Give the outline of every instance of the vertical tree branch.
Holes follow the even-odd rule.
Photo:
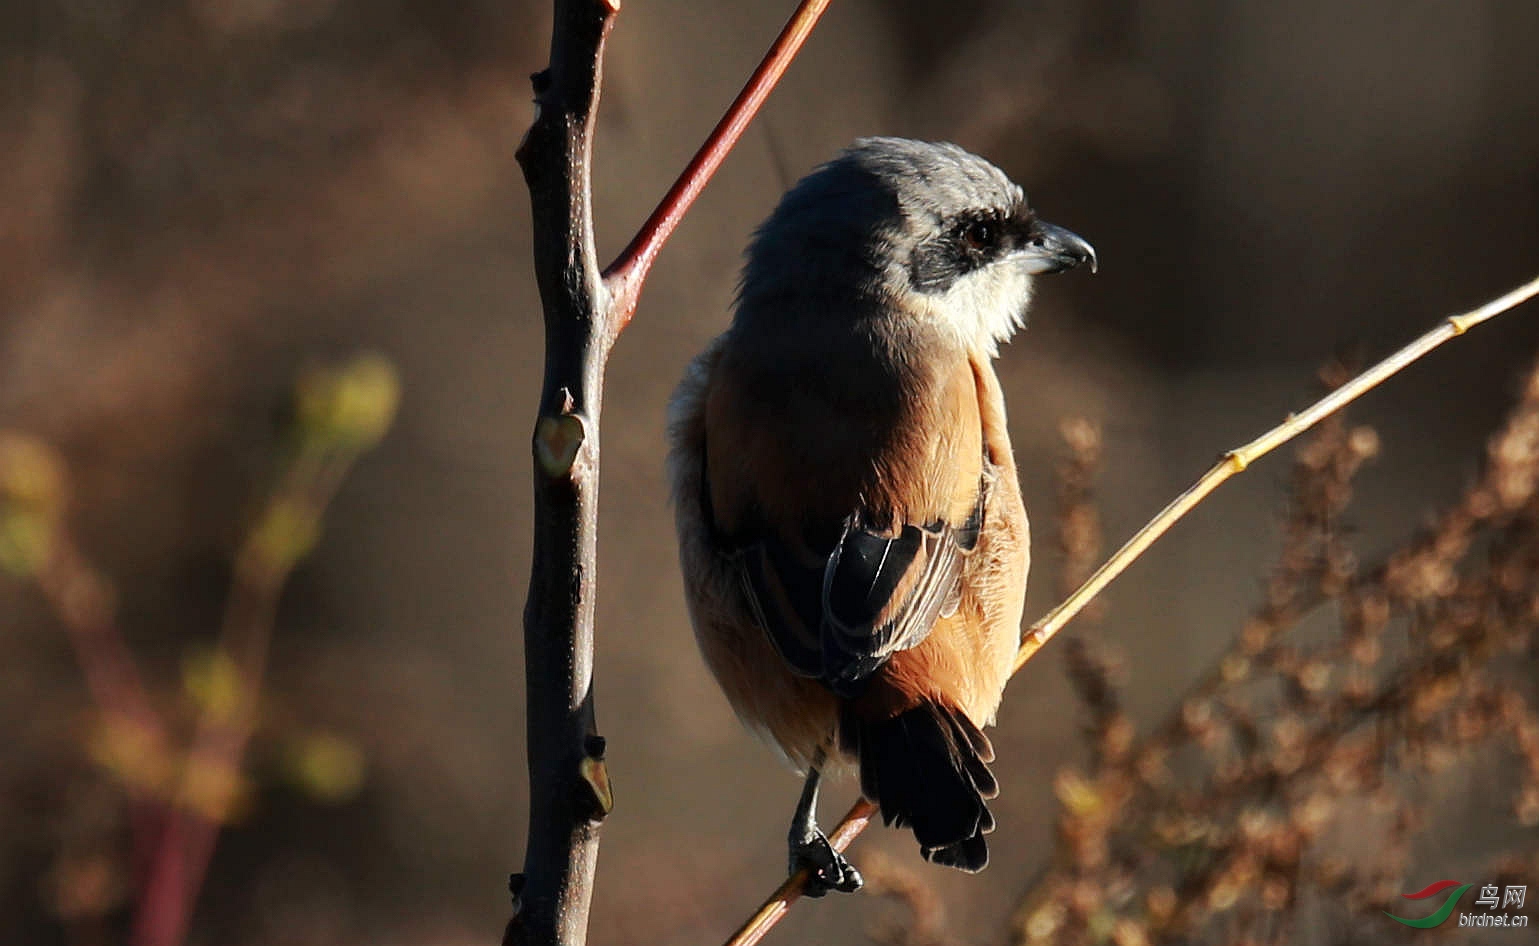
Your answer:
[[[534,438],[535,521],[531,581],[524,615],[530,816],[524,873],[513,877],[514,910],[503,943],[582,944],[585,939],[601,822],[611,803],[591,691],[599,450],[598,429],[604,367],[614,336],[608,295],[596,260],[591,211],[591,151],[605,40],[619,6],[614,0],[556,0],[550,66],[533,77],[537,114],[517,154],[530,190],[536,276],[542,300],[546,339],[545,374]]]
[[[556,0],[550,66],[533,77],[538,113],[517,154],[531,193],[535,265],[546,329],[545,377],[534,435],[535,516],[532,573],[525,615],[528,750],[531,785],[529,837],[523,872],[511,878],[515,909],[503,942],[580,946],[585,940],[601,822],[613,804],[594,714],[592,680],[600,405],[607,354],[631,317],[652,260],[748,125],[809,34],[830,0],[804,0],[734,103],[607,275],[597,266],[591,212],[591,148],[600,87],[604,43],[618,9],[618,0]]]

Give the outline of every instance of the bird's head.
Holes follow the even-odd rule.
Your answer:
[[[962,347],[992,352],[1024,324],[1034,276],[1097,263],[1091,244],[1067,230],[1040,220],[1028,205],[1024,192],[997,167],[953,144],[893,138],[864,138],[792,187],[758,231],[748,251],[739,306],[740,319],[747,310],[810,306],[824,318],[890,318],[912,320]]]

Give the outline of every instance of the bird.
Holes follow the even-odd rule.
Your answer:
[[[998,793],[988,736],[1018,649],[1029,559],[1029,530],[994,362],[1000,344],[1024,327],[1035,276],[1098,263],[1093,247],[1074,233],[1039,219],[1021,188],[996,166],[952,143],[863,137],[789,188],[748,243],[730,326],[690,363],[668,406],[668,466],[687,608],[701,653],[737,716],[806,777],[788,834],[790,871],[809,870],[808,895],[860,889],[862,875],[829,841],[815,814],[823,775],[853,775],[888,825],[912,829],[923,859],[972,873],[985,868],[994,819],[986,803]]]

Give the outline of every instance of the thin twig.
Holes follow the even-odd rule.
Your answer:
[[[227,601],[215,660],[229,662],[230,704],[220,706],[218,699],[203,708],[187,753],[180,782],[173,787],[170,810],[151,861],[136,921],[134,942],[140,946],[175,946],[183,941],[223,824],[239,796],[239,768],[256,726],[257,713],[280,595],[302,554],[274,554],[260,525],[271,515],[301,514],[316,529],[358,453],[309,450],[301,453],[283,477],[257,527],[249,534],[236,558],[234,582]]]
[[[61,527],[55,532],[52,554],[35,579],[53,606],[66,631],[94,700],[104,714],[140,728],[142,736],[162,749],[167,741],[163,723],[151,702],[136,663],[113,616],[111,601],[113,593],[107,581],[87,562],[74,543],[72,535]]]
[[[1305,431],[1452,338],[1539,295],[1539,277],[1470,312],[1445,318],[1439,325],[1315,403],[1249,443],[1231,451],[1136,534],[1067,599],[1038,621],[1025,637],[1014,664],[1017,672],[1036,652],[1175,523],[1223,483],[1267,453]]]
[[[1025,635],[1012,672],[1018,672],[1041,648],[1175,523],[1224,482],[1267,453],[1301,433],[1452,338],[1539,295],[1539,276],[1531,281],[1474,310],[1444,319],[1439,325],[1298,414],[1290,415],[1284,422],[1249,443],[1230,452],[1138,532],[1070,596],[1041,619]],[[800,896],[807,878],[805,869],[785,881],[750,920],[726,942],[725,946],[749,946],[760,941]],[[857,802],[831,835],[840,838],[840,850],[865,828],[877,809],[865,798]]]
[[[622,331],[633,315],[645,279],[657,254],[744,132],[805,42],[832,0],[803,0],[742,90],[628,246],[604,272],[605,280],[614,296],[619,323],[616,331]]]
[[[754,946],[789,912],[792,904],[802,897],[809,874],[808,869],[803,869],[787,878],[728,941],[729,946]],[[828,837],[834,850],[841,852],[849,846],[876,813],[876,805],[863,798],[856,802]]]
[[[163,780],[173,756],[172,741],[160,713],[155,709],[134,657],[116,620],[113,585],[86,558],[63,523],[55,526],[49,559],[34,577],[65,629],[102,721],[101,744],[108,757],[103,760],[128,787],[133,851],[138,855],[150,852],[164,823]]]

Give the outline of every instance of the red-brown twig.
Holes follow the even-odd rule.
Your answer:
[[[136,662],[115,619],[112,587],[75,546],[72,534],[62,524],[55,529],[47,562],[36,574],[37,583],[50,602],[66,632],[102,721],[97,743],[100,757],[124,782],[128,790],[133,850],[142,856],[152,849],[164,821],[163,782],[172,758],[172,744],[164,720],[151,702]]]
[[[113,593],[102,578],[84,561],[68,533],[61,529],[55,534],[54,547],[47,565],[37,574],[37,581],[61,619],[94,700],[103,713],[140,728],[141,734],[161,744],[164,740],[163,723],[151,703],[137,665],[112,616],[110,602]]]
[[[389,362],[367,354],[339,371],[313,371],[300,383],[297,452],[239,551],[219,642],[200,687],[189,677],[187,689],[199,708],[196,731],[185,753],[175,746],[171,726],[154,705],[116,621],[112,587],[76,547],[65,521],[66,475],[61,461],[47,447],[28,438],[0,434],[0,567],[36,580],[65,628],[102,721],[91,750],[98,761],[124,783],[129,795],[136,867],[146,868],[135,906],[132,941],[139,946],[175,946],[183,940],[220,829],[240,797],[242,760],[253,731],[280,591],[296,565],[312,548],[328,505],[353,462],[387,432],[396,410],[399,383]]]
[[[0,542],[0,568],[35,581],[66,633],[100,718],[92,749],[99,762],[114,772],[127,787],[134,851],[141,855],[151,850],[162,822],[162,801],[172,756],[167,726],[152,702],[133,655],[116,621],[114,588],[79,549],[67,524],[70,488],[64,462],[53,449],[32,437],[0,430],[0,532],[7,541]]]
[[[621,331],[633,315],[642,285],[659,251],[749,125],[796,55],[829,5],[830,0],[803,0],[732,104],[628,246],[605,271],[604,276],[615,296]]]
[[[133,942],[138,946],[175,946],[183,941],[224,821],[239,799],[239,768],[256,726],[259,695],[262,689],[280,592],[309,544],[305,538],[287,548],[279,548],[268,530],[276,518],[298,517],[295,526],[312,536],[357,454],[351,451],[333,452],[321,444],[310,444],[287,471],[256,528],[246,540],[236,558],[234,583],[226,605],[215,661],[228,661],[229,705],[217,699],[203,709],[147,873],[136,916]]]

